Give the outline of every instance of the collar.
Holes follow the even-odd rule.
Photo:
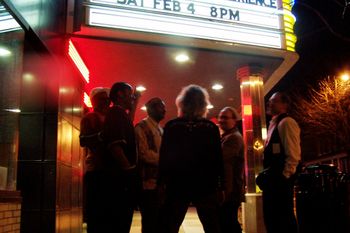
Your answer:
[[[226,131],[222,134],[222,138],[223,137],[230,134],[234,133],[239,130],[237,128],[236,126]]]
[[[271,120],[271,122],[276,122],[282,119],[287,116],[288,116],[288,113],[284,112],[285,113],[281,113],[277,115],[274,115]]]
[[[144,120],[147,122],[152,126],[156,128],[159,128],[159,123],[155,121],[155,120],[150,117],[148,117]]]

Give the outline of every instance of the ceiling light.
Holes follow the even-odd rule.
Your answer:
[[[220,84],[214,84],[212,87],[213,90],[219,90],[223,89],[223,86]]]
[[[11,51],[2,47],[0,47],[0,56],[4,57],[9,56],[12,54]]]
[[[141,86],[137,86],[136,89],[137,91],[142,92],[146,90],[146,88],[145,87],[140,85]]]
[[[213,105],[209,104],[208,106],[207,104],[207,109],[213,109],[215,107]]]
[[[189,61],[189,56],[187,54],[183,53],[176,55],[175,60],[180,63],[183,63]]]

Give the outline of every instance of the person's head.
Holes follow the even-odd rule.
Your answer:
[[[235,127],[236,125],[237,120],[240,118],[236,110],[232,107],[224,107],[220,112],[218,118],[219,127],[225,132]]]
[[[90,99],[93,109],[98,112],[103,112],[108,109],[109,105],[110,105],[109,94],[110,90],[109,88],[101,87],[95,87],[97,88],[93,88],[90,93]]]
[[[110,91],[109,97],[111,101],[112,101],[114,105],[119,105],[124,108],[130,110],[132,109],[133,103],[135,99],[135,97],[133,93],[133,89],[131,85],[127,83],[123,82],[117,82],[115,83],[114,83]]]
[[[193,84],[183,88],[179,94],[176,99],[176,103],[178,110],[178,114],[180,117],[193,118],[197,118],[206,117],[207,111],[207,107],[210,103],[209,100],[209,96],[206,90],[198,85],[193,85]]]
[[[157,122],[159,122],[163,119],[164,119],[166,111],[165,108],[165,104],[160,98],[156,97],[155,97],[151,99],[145,104],[147,111],[148,116],[150,117]]]
[[[290,98],[285,93],[281,92],[275,92],[270,98],[267,105],[267,113],[273,116],[288,112],[290,103]]]

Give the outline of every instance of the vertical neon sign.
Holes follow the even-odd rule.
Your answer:
[[[90,73],[84,62],[80,56],[74,45],[70,39],[69,41],[68,50],[68,54],[76,66],[87,83],[89,83],[90,80],[89,79]]]

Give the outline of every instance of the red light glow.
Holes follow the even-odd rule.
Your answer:
[[[87,83],[89,83],[89,77],[90,73],[88,69],[80,56],[78,52],[74,46],[71,40],[69,40],[69,42],[68,53],[71,58],[78,69],[84,78]]]

